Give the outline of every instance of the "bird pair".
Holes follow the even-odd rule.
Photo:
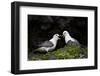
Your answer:
[[[60,38],[60,36],[63,36],[65,38],[65,42],[66,44],[70,43],[68,44],[73,44],[77,45],[78,44],[79,46],[79,43],[76,39],[72,38],[68,32],[69,31],[65,31],[64,30],[63,35],[55,34],[53,36],[50,40],[44,42],[38,45],[40,47],[35,50],[38,51],[46,51],[46,52],[54,50],[56,48],[57,42]]]

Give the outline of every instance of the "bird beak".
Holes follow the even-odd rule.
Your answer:
[[[62,36],[63,35],[59,35],[60,39]]]
[[[61,39],[61,35],[59,35],[58,39]]]
[[[62,37],[62,35],[59,35],[59,37]]]
[[[61,39],[59,36],[58,39]]]
[[[59,35],[59,39],[61,39],[63,36],[64,35]]]

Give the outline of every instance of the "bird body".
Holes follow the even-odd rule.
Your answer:
[[[48,41],[46,41],[39,45],[39,49],[38,47],[35,51],[46,51],[46,52],[54,50],[56,48],[57,42],[59,38],[59,34],[55,34],[52,39],[51,39]]]
[[[67,44],[69,40],[73,41],[74,43],[75,39],[70,36],[65,36],[65,41]]]
[[[80,46],[80,44],[76,39],[72,38],[68,32],[66,30],[65,32],[64,30],[63,35],[65,38],[65,43],[68,45],[73,45]]]

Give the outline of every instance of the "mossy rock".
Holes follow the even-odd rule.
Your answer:
[[[29,60],[50,60],[63,59],[74,59],[87,58],[88,52],[87,53],[87,48],[86,47],[82,48],[78,46],[72,46],[68,45],[70,46],[65,46],[62,48],[55,50],[54,51],[43,54],[35,54],[30,57],[29,56]]]

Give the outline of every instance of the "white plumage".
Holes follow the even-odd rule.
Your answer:
[[[54,50],[56,47],[58,39],[60,39],[59,36],[59,34],[57,34],[53,35],[53,38],[48,41],[46,41],[41,44],[40,44],[38,49],[35,50],[37,51],[46,51],[46,52]]]
[[[75,39],[71,37],[68,31],[65,31],[64,30],[63,35],[65,39],[65,43],[71,45],[76,45],[80,46],[80,43]]]

